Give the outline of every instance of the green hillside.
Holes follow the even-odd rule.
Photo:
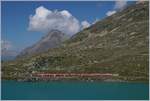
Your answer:
[[[130,80],[141,81],[148,81],[149,72],[149,8],[148,2],[132,5],[121,11],[94,24],[90,27],[76,34],[68,40],[64,42],[62,46],[58,48],[51,49],[44,53],[38,55],[28,56],[23,58],[19,58],[11,62],[2,62],[2,79],[15,79],[21,77],[23,78],[29,76],[33,72],[39,71],[52,72],[85,72],[89,73],[93,72],[104,73],[116,73],[120,76],[116,78],[118,79],[130,81]]]

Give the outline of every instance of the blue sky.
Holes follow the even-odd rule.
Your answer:
[[[100,20],[108,16],[105,14],[110,11],[116,10],[119,8],[115,8],[116,4],[116,2],[114,1],[106,1],[84,2],[78,1],[80,2],[69,2],[59,1],[40,2],[42,1],[36,2],[27,1],[23,2],[8,2],[4,1],[6,2],[2,2],[2,9],[1,7],[2,13],[2,32],[1,34],[2,40],[9,41],[12,47],[10,48],[14,50],[19,50],[19,51],[28,46],[30,46],[38,41],[43,36],[47,33],[46,32],[36,31],[37,30],[33,31],[29,30],[28,31],[30,19],[29,21],[29,16],[34,15],[35,15],[35,11],[37,8],[42,6],[48,10],[53,11],[57,10],[58,12],[61,11],[65,10],[69,12],[73,17],[77,19],[80,24],[82,21],[86,21],[91,24],[97,19]],[[127,4],[132,2],[126,2]]]

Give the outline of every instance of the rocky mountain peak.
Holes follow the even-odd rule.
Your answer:
[[[62,42],[66,40],[67,39],[68,39],[67,35],[58,30],[54,30],[56,29],[49,31],[49,33],[41,38],[41,40],[36,43],[32,46],[28,47],[21,52],[18,56],[19,57],[21,57],[29,55],[33,55],[35,54],[44,52],[51,48],[55,48],[60,46]]]

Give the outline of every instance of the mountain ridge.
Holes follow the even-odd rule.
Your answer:
[[[20,58],[26,56],[33,55],[41,53],[48,51],[48,49],[53,48],[59,47],[63,41],[67,40],[69,37],[60,31],[58,30],[52,29],[54,30],[49,31],[49,33],[42,37],[38,42],[33,45],[26,48],[22,51],[21,52],[17,57]]]

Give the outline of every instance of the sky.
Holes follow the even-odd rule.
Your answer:
[[[83,29],[88,27],[93,24],[97,21],[101,20],[108,16],[110,16],[123,9],[129,4],[135,2],[129,1],[124,1],[119,1],[74,1],[68,2],[70,1],[64,2],[66,1],[36,1],[38,2],[32,1],[20,1],[22,2],[17,1],[13,2],[9,1],[3,1],[1,7],[1,37],[1,41],[2,49],[4,48],[9,50],[13,50],[20,51],[25,48],[32,45],[38,41],[39,40],[51,30],[53,29],[57,29],[71,36]]]

